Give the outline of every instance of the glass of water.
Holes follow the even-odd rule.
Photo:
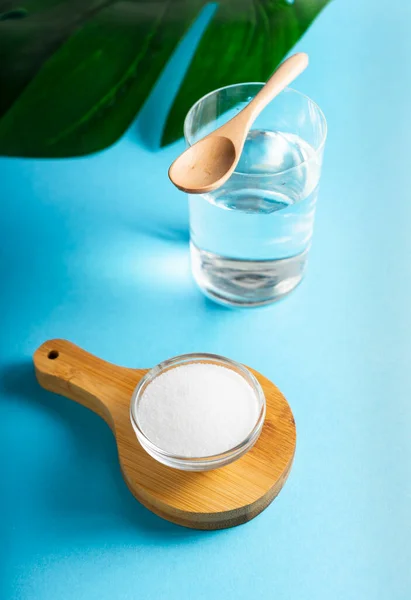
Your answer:
[[[203,292],[215,301],[232,306],[255,306],[268,304],[286,295],[298,285],[304,274],[311,242],[321,169],[323,151],[327,129],[325,117],[319,107],[308,97],[288,87],[266,107],[256,120],[246,140],[240,160],[234,173],[222,187],[211,193],[189,196],[191,261],[194,278]],[[235,116],[262,89],[263,83],[246,83],[224,87],[201,98],[190,110],[185,121],[184,131],[187,144],[191,145]]]

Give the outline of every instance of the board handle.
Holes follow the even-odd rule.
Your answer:
[[[146,371],[125,368],[114,365],[96,357],[68,341],[60,339],[44,342],[35,352],[33,358],[36,377],[40,385],[47,390],[71,399],[87,407],[103,418],[114,431],[119,404],[126,397],[130,398],[135,387]]]

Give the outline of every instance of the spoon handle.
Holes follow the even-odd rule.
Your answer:
[[[260,113],[269,103],[277,95],[299,75],[308,65],[308,55],[304,53],[296,53],[281,64],[260,91],[243,110],[238,116],[244,118],[244,123],[251,124]]]

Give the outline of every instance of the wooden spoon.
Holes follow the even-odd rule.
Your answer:
[[[169,168],[169,177],[176,187],[191,194],[200,194],[212,191],[223,185],[232,174],[240,158],[247,135],[254,121],[267,104],[301,73],[308,66],[308,56],[304,53],[296,53],[281,64],[258,94],[254,97],[248,105],[229,121],[190,147],[177,158]]]

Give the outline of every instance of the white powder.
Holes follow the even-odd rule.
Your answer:
[[[243,377],[229,368],[207,363],[192,363],[173,368],[157,376],[146,388],[141,398],[138,412],[140,426],[145,435],[160,448],[170,453],[186,457],[203,457],[218,454],[234,447],[244,440],[256,424],[259,412],[259,405],[253,389]]]

